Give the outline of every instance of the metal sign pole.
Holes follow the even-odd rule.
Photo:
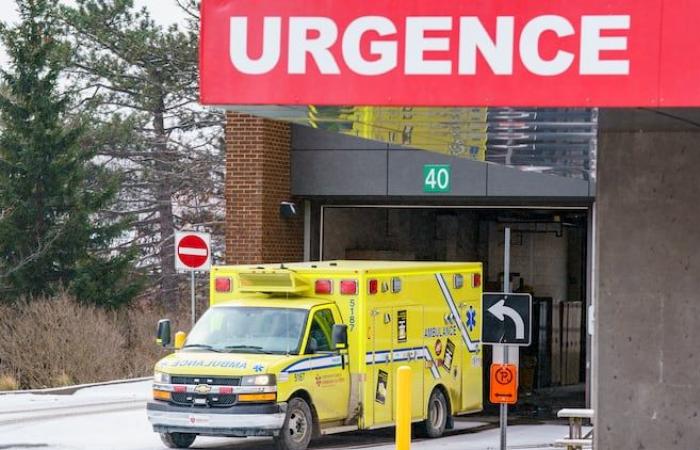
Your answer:
[[[195,322],[196,315],[195,304],[195,272],[194,270],[190,272],[191,274],[191,306],[192,322],[192,326],[194,326]]]
[[[511,231],[510,227],[505,227],[504,248],[504,259],[503,292],[508,294],[510,291],[510,243]],[[500,408],[500,416],[499,420],[500,426],[500,450],[506,450],[507,440],[507,423],[508,405],[504,403],[501,403]],[[503,352],[503,364],[509,364],[509,346],[507,345],[502,346]]]

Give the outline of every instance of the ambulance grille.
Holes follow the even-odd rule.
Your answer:
[[[206,405],[194,405],[194,406],[211,407],[227,407],[236,403],[236,395],[232,394],[211,394],[204,396],[188,393],[173,393],[171,397],[171,403],[180,406],[193,406],[195,398],[201,398],[206,397],[207,401]]]
[[[241,381],[241,377],[233,377],[193,376],[171,376],[171,384],[184,385],[191,385],[206,384],[214,386],[239,386]]]

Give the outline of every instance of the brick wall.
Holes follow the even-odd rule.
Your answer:
[[[226,263],[235,264],[302,261],[303,256],[303,211],[299,202],[297,216],[291,220],[280,217],[279,209],[280,201],[291,201],[290,186],[290,158],[291,130],[288,124],[230,111],[227,115],[226,134],[226,182],[225,186],[226,208]]]

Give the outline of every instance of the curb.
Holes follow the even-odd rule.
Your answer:
[[[54,395],[70,395],[81,389],[95,387],[113,385],[139,382],[152,380],[152,376],[147,377],[116,380],[111,381],[85,384],[61,387],[53,388],[34,389],[26,390],[0,391],[0,396],[7,395],[32,394],[45,395],[53,394]]]

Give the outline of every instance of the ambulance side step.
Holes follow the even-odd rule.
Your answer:
[[[321,432],[322,435],[326,435],[354,431],[358,430],[360,428],[356,425],[344,425],[340,426],[332,426],[322,429]]]

